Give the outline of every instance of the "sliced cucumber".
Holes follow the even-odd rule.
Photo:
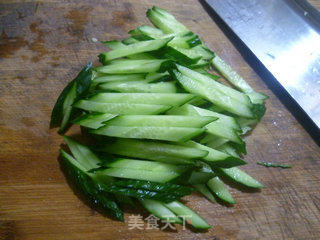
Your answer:
[[[186,206],[181,203],[177,201],[174,201],[170,203],[165,203],[164,205],[177,215],[186,219],[188,223],[198,229],[208,229],[212,227],[201,217],[196,213]]]
[[[220,177],[214,177],[207,182],[207,185],[215,195],[224,201],[229,203],[231,204],[235,204],[236,202],[228,190],[225,185],[219,178]]]
[[[192,184],[197,184],[206,183],[212,178],[216,176],[216,173],[214,172],[213,171],[209,165],[203,165],[201,169],[197,170],[194,170],[191,174],[188,180],[189,183]]]
[[[230,140],[223,138],[214,136],[210,134],[208,134],[202,139],[201,139],[200,143],[203,144],[204,144],[209,147],[214,149],[218,149],[218,147],[228,142]]]
[[[161,65],[169,61],[164,59],[146,60],[133,60],[121,59],[123,60],[118,60],[110,63],[109,65],[98,67],[97,66],[96,71],[100,73],[115,74],[123,74],[142,73],[158,72],[161,68]]]
[[[66,136],[63,136],[64,139],[71,151],[76,160],[83,166],[85,167],[86,171],[90,170],[90,169],[99,167],[99,163],[101,163],[101,160],[86,146],[79,143],[75,141],[71,138]]]
[[[208,164],[213,167],[219,166],[224,167],[230,167],[234,166],[243,165],[247,163],[243,160],[237,157],[232,156],[228,154],[211,148],[193,141],[189,141],[184,143],[178,143],[183,146],[192,147],[207,151],[209,152],[207,156],[201,159],[204,161]]]
[[[195,97],[191,94],[181,93],[128,93],[99,93],[88,99],[91,101],[105,103],[122,103],[145,104],[149,104],[179,106],[189,101]]]
[[[260,188],[264,187],[261,183],[256,180],[243,171],[236,167],[231,167],[233,168],[220,168],[220,171],[226,176],[227,176],[233,180],[246,186],[254,188]]]
[[[249,118],[254,118],[255,116],[248,105],[242,103],[234,99],[229,96],[222,93],[213,88],[203,85],[202,83],[188,77],[175,70],[173,70],[174,75],[179,82],[186,90],[190,92],[206,99],[228,111],[235,114],[239,116],[243,116]]]
[[[108,144],[98,150],[110,153],[129,157],[140,158],[158,161],[171,163],[176,164],[193,164],[195,163],[193,159],[201,158],[207,156],[208,152],[200,149],[181,146],[166,143],[150,141],[145,141],[130,139],[118,139],[115,143]]]
[[[163,72],[165,73],[148,73],[145,78],[149,82],[159,82],[164,81],[171,80],[171,77],[169,73],[167,72]]]
[[[168,112],[168,114],[175,115],[181,115],[200,116],[211,116],[219,118],[217,121],[221,122],[224,126],[224,127],[228,127],[233,129],[237,131],[241,131],[241,129],[235,118],[223,114],[208,110],[198,107],[188,104],[186,104],[180,107],[175,107],[171,109]]]
[[[99,88],[104,90],[115,91],[125,93],[136,93],[134,92],[141,93],[174,93],[178,91],[174,82],[163,82],[153,83],[149,83],[147,82],[151,80],[145,80],[144,81],[140,81],[118,82],[112,82],[104,83],[99,85]]]
[[[180,142],[188,141],[194,137],[200,135],[205,130],[198,128],[174,127],[134,127],[112,126],[104,126],[95,130],[91,130],[90,132],[95,134],[108,136],[115,137],[126,138],[149,139],[169,141]]]
[[[105,175],[114,177],[129,178],[134,179],[151,181],[158,182],[167,182],[177,177],[183,173],[187,168],[183,167],[170,164],[131,159],[119,159],[107,164],[105,163],[103,164],[109,168],[100,171],[95,174],[102,176]]]
[[[155,114],[155,115],[166,111],[171,108],[170,106],[160,105],[141,104],[121,103],[104,103],[85,100],[80,100],[73,105],[74,107],[89,111],[100,112],[100,113],[121,114],[133,115],[146,114]]]
[[[195,184],[193,185],[196,190],[202,194],[209,200],[214,203],[216,202],[216,200],[214,196],[210,191],[206,185],[207,184]]]
[[[232,84],[237,88],[243,92],[248,94],[248,95],[253,103],[261,104],[262,103],[269,97],[261,93],[255,92],[247,82],[226,63],[217,55],[214,55],[216,56],[212,59],[212,63],[215,68]]]
[[[139,42],[140,41],[132,37],[130,37],[125,39],[121,42],[124,44],[128,45]]]
[[[79,117],[72,121],[73,123],[86,127],[90,128],[97,129],[105,125],[104,122],[105,122],[117,116],[118,115],[107,113],[93,113],[89,114],[85,114]]]
[[[188,68],[181,66],[178,65],[177,68],[182,74],[197,81],[198,81],[208,88],[219,92],[228,96],[233,99],[250,107],[252,107],[252,104],[248,96],[236,90],[222,84],[216,81],[215,81],[211,78],[198,72],[192,70]]]
[[[121,75],[122,74],[118,75],[105,75],[99,76],[97,77],[92,80],[93,83],[97,83],[112,82],[125,81],[129,82],[130,81],[136,81],[145,80],[145,74],[127,74]]]
[[[101,43],[108,47],[109,47],[109,48],[114,50],[115,49],[122,48],[120,47],[126,46],[126,45],[116,40],[112,40],[110,41],[102,41]]]
[[[140,202],[145,209],[146,209],[152,214],[162,220],[165,220],[170,222],[171,223],[175,223],[182,224],[182,220],[178,217],[161,202],[159,201],[148,199],[139,199]]]
[[[63,90],[59,96],[56,102],[52,111],[50,123],[50,127],[60,126],[59,133],[63,133],[67,126],[69,122],[69,120],[73,114],[74,109],[72,108],[72,104],[79,98],[86,94],[89,90],[91,84],[92,72],[92,63],[90,63],[83,68],[76,78],[71,81]]]
[[[156,10],[156,8],[152,8],[147,11],[147,16],[150,21],[157,27],[160,29],[165,33],[174,33],[185,32],[189,32],[189,31],[184,25],[179,22],[173,17],[168,18],[168,16],[167,14],[165,15]]]
[[[205,117],[183,116],[157,115],[158,116],[146,115],[125,115],[123,116],[119,116],[115,118],[111,119],[111,117],[109,122],[104,123],[109,126],[114,126],[137,127],[145,127],[149,126],[162,127],[179,127],[196,128],[200,128],[217,119],[214,117]]]
[[[171,36],[171,38],[152,40],[146,41],[142,41],[133,44],[120,46],[113,50],[108,52],[102,53],[99,56],[101,62],[105,64],[107,62],[112,60],[130,55],[157,50],[164,46],[168,42],[173,38]]]

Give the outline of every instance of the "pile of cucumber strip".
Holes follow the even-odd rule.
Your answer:
[[[250,188],[260,188],[264,186],[237,167],[246,163],[238,154],[246,154],[246,147],[242,136],[252,129],[264,115],[266,95],[256,92],[216,54],[205,46],[199,38],[165,10],[155,7],[147,11],[147,16],[155,27],[143,25],[129,32],[131,36],[121,41],[101,42],[112,50],[99,54],[99,60],[104,65],[93,68],[91,63],[84,67],[77,77],[67,85],[60,95],[52,112],[51,127],[60,127],[59,133],[63,135],[71,124],[81,125],[82,134],[91,144],[84,145],[65,135],[63,137],[71,153],[61,149],[62,164],[67,175],[84,195],[98,208],[106,211],[119,220],[124,221],[121,205],[135,206],[139,203],[152,214],[160,219],[179,224],[183,223],[181,216],[188,215],[192,226],[199,229],[206,229],[211,227],[203,218],[179,201],[183,196],[190,195],[195,189],[212,202],[223,201],[230,205],[236,203],[222,180],[232,181]],[[235,88],[219,83],[220,76],[209,72],[212,68],[221,74]]]

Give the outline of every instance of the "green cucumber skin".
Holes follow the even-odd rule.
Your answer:
[[[214,177],[207,182],[207,185],[216,196],[222,200],[226,202],[231,204],[235,204],[236,202],[233,198],[228,190],[224,184],[219,178],[220,177]]]
[[[51,129],[52,128],[60,125],[59,133],[61,134],[64,132],[70,118],[72,117],[74,110],[71,106],[78,99],[84,96],[88,91],[90,87],[92,75],[92,64],[91,62],[84,67],[76,77],[76,78],[71,81],[64,89],[59,96],[56,102],[52,111],[50,125]],[[68,106],[64,106],[66,99],[73,89],[73,92]],[[68,112],[63,113],[65,108]]]

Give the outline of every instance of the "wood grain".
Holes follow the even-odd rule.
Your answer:
[[[25,240],[48,239],[221,239],[320,239],[320,176],[320,150],[305,131],[246,63],[198,2],[193,0],[163,1],[144,1],[140,0],[110,1],[98,0],[90,1],[60,1],[53,0],[40,2],[28,1],[1,1],[0,6],[0,156],[0,239],[21,239]],[[79,199],[68,185],[60,169],[57,158],[59,146],[63,142],[54,129],[49,131],[49,121],[51,110],[60,91],[89,60],[96,59],[98,53],[105,49],[101,44],[93,42],[92,38],[107,40],[127,37],[127,31],[142,24],[148,24],[145,14],[146,9],[155,4],[167,9],[191,29],[202,37],[207,44],[229,63],[258,90],[270,96],[267,102],[267,113],[251,135],[246,138],[248,153],[245,159],[250,163],[242,168],[267,186],[262,191],[253,193],[239,189],[230,189],[238,202],[233,208],[210,203],[196,194],[186,198],[187,204],[200,213],[213,227],[209,231],[200,233],[178,227],[178,231],[140,230],[128,230],[127,223],[118,222],[95,212]],[[270,169],[256,165],[257,161],[285,162],[293,165],[292,169]],[[127,211],[126,220],[130,214],[146,213],[140,209]],[[79,131],[76,127],[72,131]]]

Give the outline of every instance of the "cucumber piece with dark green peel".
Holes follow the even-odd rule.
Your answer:
[[[99,151],[115,154],[128,157],[139,158],[157,161],[170,163],[175,164],[195,164],[196,159],[205,157],[208,153],[207,151],[189,147],[179,146],[172,144],[161,142],[136,140],[134,139],[118,139],[116,142],[108,144],[102,147],[98,148]]]
[[[179,106],[193,99],[195,96],[191,94],[183,93],[98,93],[94,95],[89,99],[91,101],[105,103],[121,103],[142,104],[149,104]]]
[[[122,42],[123,44],[128,45],[139,42],[140,41],[132,37],[128,37],[130,38],[123,39]]]
[[[173,72],[175,77],[183,87],[183,88],[192,93],[201,97],[223,108],[224,109],[237,115],[249,118],[254,118],[255,114],[253,113],[251,108],[247,105],[240,102],[221,92],[209,87],[198,81],[188,77],[173,69]]]
[[[175,47],[167,46],[165,49],[160,52],[159,53],[159,57],[164,58],[171,59],[178,62],[178,63],[183,65],[186,66],[190,65],[195,64],[201,59],[201,56],[192,54],[191,55],[188,51],[188,49],[186,49]]]
[[[204,138],[200,140],[200,143],[205,145],[209,147],[214,149],[218,149],[218,147],[228,142],[229,142],[229,140],[224,138],[214,136],[210,134],[207,134]]]
[[[175,82],[165,82],[149,83],[147,82],[151,80],[143,80],[143,81],[115,82],[102,83],[97,87],[100,89],[119,92],[124,93],[173,93],[177,92],[177,88]]]
[[[148,199],[139,199],[139,200],[143,207],[147,210],[152,214],[162,220],[163,220],[167,221],[171,223],[175,223],[182,224],[183,223],[181,219],[161,202],[159,201]]]
[[[101,75],[92,79],[92,82],[95,83],[115,82],[124,81],[128,82],[131,81],[140,81],[145,80],[145,74],[125,74],[123,75],[119,74],[117,75]]]
[[[169,69],[170,69],[170,65],[171,61],[166,59],[143,60],[137,60],[121,59],[119,60],[113,61],[108,64],[108,65],[95,68],[96,71],[100,73],[113,74],[125,74],[142,73],[159,72],[157,71],[164,72]]]
[[[219,178],[220,177],[214,177],[207,182],[207,185],[210,189],[217,197],[226,202],[231,204],[235,204],[236,202],[228,190],[225,185]]]
[[[236,167],[231,167],[233,168],[219,168],[219,171],[224,175],[235,181],[248,187],[255,188],[263,188],[264,186],[259,182],[253,178],[243,171]]]
[[[163,115],[124,115],[111,119],[110,117],[110,121],[104,122],[108,126],[113,126],[136,127],[146,127],[150,126],[161,127],[177,127],[196,128],[200,128],[217,119],[214,117],[205,117],[185,116]]]
[[[193,186],[196,190],[202,194],[209,200],[214,203],[216,203],[217,202],[214,196],[210,191],[208,187],[207,188],[206,184],[201,183],[199,184],[194,184]]]
[[[160,82],[164,82],[172,80],[172,79],[169,73],[167,72],[162,73],[158,73],[154,72],[156,73],[148,73],[145,78],[149,83]]]
[[[193,226],[198,229],[208,229],[212,227],[201,217],[196,213],[186,206],[181,203],[177,201],[172,201],[174,202],[168,203],[163,204],[173,212],[179,216],[185,218],[187,223]]]
[[[212,167],[216,167],[218,166],[225,167],[230,167],[247,164],[244,160],[243,160],[239,158],[220,151],[211,148],[193,141],[187,141],[189,142],[180,143],[178,144],[184,146],[197,148],[203,150],[208,151],[208,155],[200,160],[204,161]]]
[[[124,222],[124,218],[122,210],[120,209],[115,200],[114,196],[108,193],[101,191],[100,186],[97,182],[93,181],[86,173],[84,169],[81,168],[81,166],[76,159],[75,159],[70,155],[61,149],[60,151],[62,156],[63,166],[65,169],[67,175],[76,186],[91,203],[101,209],[109,213],[117,219]]]
[[[86,66],[84,67],[74,80],[71,81],[64,89],[59,96],[52,111],[50,125],[51,128],[58,126],[60,126],[59,133],[63,133],[65,130],[69,122],[69,119],[73,117],[74,111],[74,107],[73,109],[72,104],[80,98],[84,96],[89,90],[91,82],[92,74],[92,64],[91,62]]]
[[[125,138],[144,139],[148,139],[168,141],[179,142],[184,142],[189,140],[199,135],[204,132],[204,129],[198,128],[176,127],[155,127],[151,126],[143,127],[135,127],[113,126],[104,126],[100,128],[95,130],[91,130],[88,132],[95,134],[108,136],[113,137]]]
[[[170,109],[171,107],[172,106],[161,105],[149,104],[145,104],[123,103],[104,103],[92,101],[85,100],[81,100],[72,105],[74,106],[73,107],[79,108],[84,110],[102,113],[118,114],[137,115],[141,114],[143,115],[148,114],[152,115],[153,114],[157,115]]]
[[[81,116],[77,118],[72,121],[75,124],[77,124],[88,128],[97,129],[105,125],[104,122],[105,122],[117,116],[118,115],[106,113],[91,113],[89,114],[84,114]]]
[[[119,43],[120,46],[108,52],[102,53],[99,56],[100,61],[104,64],[109,61],[119,58],[139,53],[154,51],[159,49],[166,45],[173,37],[169,38],[161,39],[154,40],[142,41],[128,45],[121,44],[123,45],[122,47]]]

